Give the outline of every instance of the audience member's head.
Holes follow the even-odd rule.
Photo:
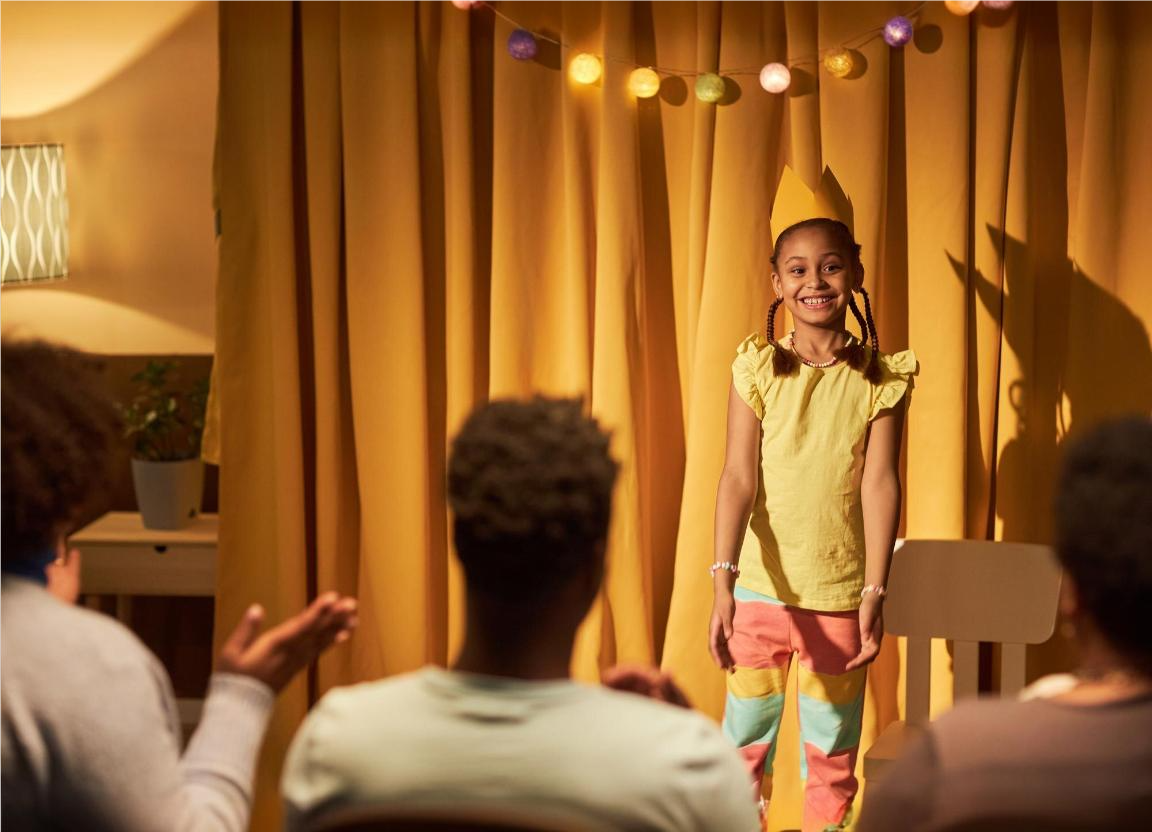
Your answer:
[[[617,464],[609,454],[609,436],[583,412],[580,401],[537,397],[529,402],[495,401],[474,411],[453,442],[448,469],[449,502],[454,514],[454,539],[471,597],[479,597],[510,609],[540,608],[576,583],[589,587],[589,604],[600,581]]]
[[[113,407],[103,394],[93,362],[66,348],[37,341],[3,340],[0,366],[2,381],[2,559],[4,571],[34,576],[56,557],[56,546],[106,496],[112,452],[117,440],[117,418]]]
[[[1065,454],[1055,508],[1057,555],[1072,581],[1076,615],[1088,618],[1103,639],[1129,662],[1132,668],[1152,677],[1152,622],[1147,615],[1148,599],[1152,594],[1152,419],[1135,417],[1102,425],[1070,444]]]

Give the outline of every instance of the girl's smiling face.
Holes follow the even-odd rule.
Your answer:
[[[772,283],[777,296],[782,299],[796,321],[822,328],[842,328],[853,291],[863,284],[863,267],[851,251],[846,250],[835,234],[823,228],[813,227],[798,230],[787,236],[781,248],[772,276]]]

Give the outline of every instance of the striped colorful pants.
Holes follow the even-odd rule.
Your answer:
[[[806,781],[803,830],[836,828],[849,819],[849,812],[859,785],[854,773],[860,739],[867,668],[844,672],[845,664],[861,650],[857,612],[817,612],[786,606],[774,599],[737,586],[733,637],[727,643],[736,668],[728,676],[728,689],[723,724],[724,732],[741,750],[755,783],[760,786],[765,775],[771,776],[776,740],[784,706],[787,676],[793,654],[798,658],[798,705],[803,753],[802,776]]]

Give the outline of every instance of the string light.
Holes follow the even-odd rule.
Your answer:
[[[838,78],[843,78],[850,74],[854,67],[854,61],[850,52],[846,49],[838,48],[829,51],[824,58],[824,65],[830,74]]]
[[[695,86],[695,94],[700,101],[707,103],[714,103],[722,99],[725,93],[725,83],[722,77],[714,73],[703,73],[697,79]]]
[[[524,29],[516,29],[509,36],[507,43],[508,53],[516,60],[531,60],[537,55],[538,46],[535,36],[530,32]]]
[[[981,0],[945,0],[944,4],[948,11],[954,14],[961,16],[968,15],[976,9]]]
[[[769,63],[762,68],[759,78],[761,86],[768,92],[776,94],[784,92],[790,86],[791,78],[790,70],[782,63]]]
[[[572,59],[569,69],[569,74],[573,81],[584,84],[593,84],[601,77],[602,67],[599,58],[589,53],[580,53]]]
[[[651,98],[659,92],[661,82],[660,75],[650,68],[639,68],[630,73],[628,84],[629,91],[638,98]]]
[[[913,23],[907,18],[899,15],[890,19],[884,26],[883,37],[886,43],[895,48],[903,47],[912,39],[913,31]]]
[[[695,90],[699,100],[711,103],[721,100],[726,92],[725,76],[759,75],[761,85],[767,92],[778,93],[789,89],[791,78],[791,67],[822,62],[829,73],[839,78],[847,77],[856,68],[851,49],[860,48],[880,34],[890,46],[897,48],[910,41],[913,29],[912,19],[920,13],[926,3],[921,2],[905,14],[892,17],[882,26],[878,26],[842,42],[840,46],[814,55],[793,56],[785,63],[770,63],[758,69],[749,68],[723,69],[711,72],[662,66],[638,67],[631,58],[580,52],[569,64],[569,73],[571,80],[584,84],[595,84],[603,74],[602,60],[636,67],[629,75],[628,90],[638,97],[651,97],[659,92],[661,76],[696,77]],[[540,40],[552,44],[563,51],[576,52],[571,44],[552,36],[527,30],[493,4],[484,0],[450,0],[459,9],[485,8],[514,28],[508,39],[508,54],[519,60],[531,60],[537,56]],[[980,5],[981,0],[944,0],[950,12],[960,15],[967,15]],[[984,5],[995,10],[1012,7],[1012,0],[984,0]]]

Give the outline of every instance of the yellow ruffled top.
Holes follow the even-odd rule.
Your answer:
[[[734,388],[762,422],[760,484],[740,558],[740,575],[737,585],[797,607],[822,611],[845,611],[857,608],[863,583],[865,552],[860,488],[869,422],[910,394],[919,365],[912,350],[880,355],[882,379],[874,386],[860,372],[843,363],[822,370],[801,364],[796,374],[779,378],[772,374],[772,346],[758,333],[740,343],[732,369]]]

